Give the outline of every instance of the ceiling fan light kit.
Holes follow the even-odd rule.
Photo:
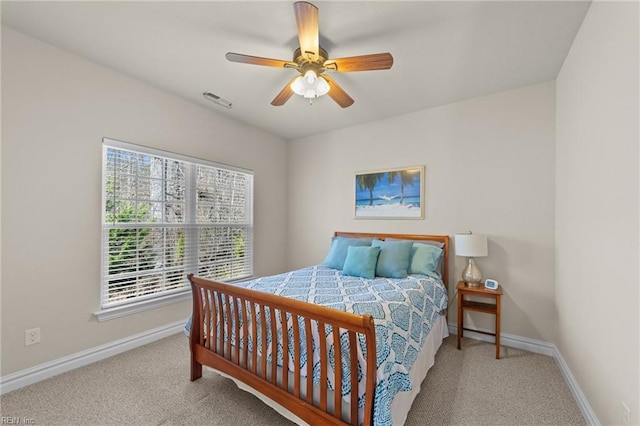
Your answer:
[[[383,53],[341,58],[330,59],[325,49],[319,46],[318,8],[310,3],[301,1],[294,3],[294,11],[297,24],[300,47],[294,52],[293,61],[287,61],[228,52],[225,57],[232,62],[283,68],[292,68],[298,71],[301,75],[293,78],[270,103],[275,106],[282,106],[294,93],[311,101],[326,94],[343,108],[351,106],[355,101],[331,78],[324,71],[341,72],[348,72],[391,69],[394,60],[390,53]]]
[[[329,92],[330,88],[326,80],[319,78],[313,70],[309,70],[302,76],[298,76],[290,86],[294,93],[308,99],[312,99],[317,98],[326,94]]]

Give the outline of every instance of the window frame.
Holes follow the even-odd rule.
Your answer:
[[[245,194],[248,204],[245,208],[247,217],[245,224],[228,224],[229,228],[240,227],[248,230],[249,258],[243,270],[248,268],[248,274],[225,280],[227,282],[245,280],[252,277],[254,264],[253,245],[254,227],[253,206],[254,174],[251,170],[210,161],[108,138],[102,138],[102,148],[101,219],[101,238],[100,309],[94,313],[99,322],[109,320],[184,301],[191,299],[191,289],[187,281],[183,288],[134,297],[129,301],[104,306],[108,291],[109,267],[108,232],[112,223],[107,223],[107,152],[109,148],[162,158],[185,163],[188,169],[185,178],[185,220],[181,223],[185,229],[186,247],[186,251],[193,250],[185,255],[184,266],[186,272],[184,281],[188,273],[198,273],[198,269],[201,264],[199,257],[198,230],[225,226],[213,223],[198,223],[196,212],[198,205],[198,189],[195,172],[199,166],[240,173],[250,176]],[[163,223],[151,226],[155,228],[170,229],[177,227]],[[141,222],[137,228],[147,228],[148,222]]]

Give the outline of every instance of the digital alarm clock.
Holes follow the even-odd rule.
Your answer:
[[[499,285],[497,281],[493,279],[486,279],[484,284],[485,288],[492,290],[497,290]]]

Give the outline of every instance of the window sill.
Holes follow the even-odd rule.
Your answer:
[[[177,303],[191,299],[191,289],[185,289],[185,291],[129,304],[110,308],[103,309],[94,313],[99,323],[102,322],[126,316],[135,314],[167,305]]]

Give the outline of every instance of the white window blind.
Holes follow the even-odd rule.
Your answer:
[[[103,139],[103,182],[102,309],[125,305],[189,290],[187,274],[192,273],[212,279],[229,281],[248,277],[253,274],[253,219],[252,215],[253,175],[250,171],[108,139]]]

